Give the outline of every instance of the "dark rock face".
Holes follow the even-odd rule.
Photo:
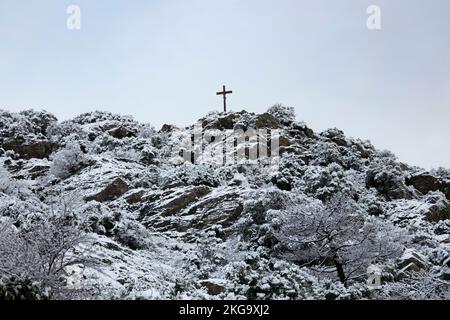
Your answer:
[[[256,129],[266,128],[269,129],[277,129],[281,128],[281,124],[277,118],[268,113],[265,113],[257,116],[255,126],[256,124]]]
[[[36,179],[37,178],[46,175],[50,168],[51,167],[47,166],[36,165],[29,169],[28,171],[32,179]]]
[[[412,199],[416,197],[412,191],[408,189],[404,182],[399,177],[393,176],[385,172],[377,174],[369,170],[366,177],[366,185],[368,188],[372,187],[376,189],[381,194],[392,200],[395,199]]]
[[[212,281],[213,280],[203,280],[205,281],[201,281],[200,284],[207,289],[209,295],[218,295],[224,292],[225,292],[225,287],[224,287],[221,285]]]
[[[208,130],[230,130],[234,129],[235,124],[238,117],[238,114],[231,113],[224,116],[219,117],[213,121],[211,122],[206,121],[208,120],[203,120],[202,125],[203,129]]]
[[[127,128],[123,126],[118,126],[120,127],[114,128],[108,131],[108,134],[115,138],[120,139],[122,139],[128,137],[132,137],[136,136],[136,132],[133,130],[129,128]]]
[[[315,137],[315,135],[314,131],[305,125],[300,123],[293,123],[289,131],[290,135],[298,139],[309,138],[311,139]]]
[[[426,220],[432,222],[437,222],[445,220],[450,219],[450,204],[446,203],[448,204],[440,205],[437,204],[432,206],[428,212],[426,214]]]
[[[230,130],[234,128],[235,121],[236,119],[236,115],[232,114],[229,114],[229,115],[219,118],[217,122],[217,128],[220,129],[226,130]]]
[[[126,197],[126,201],[130,204],[134,204],[138,203],[142,201],[142,198],[145,192],[143,191],[145,190],[140,190],[135,192],[134,192],[130,194]]]
[[[141,218],[144,225],[153,225],[155,221],[161,218],[168,217],[179,214],[184,209],[210,192],[211,192],[211,188],[204,186],[194,186],[192,187],[188,187],[177,189],[170,189],[151,193],[142,197],[141,196],[141,201],[147,203],[141,208],[140,212]]]
[[[425,220],[432,222],[437,222],[445,220],[450,219],[450,202],[446,200],[446,198],[441,195],[437,193],[438,194],[430,194],[427,198],[427,202],[431,205],[428,210],[425,214]]]
[[[48,158],[51,154],[59,148],[58,144],[47,140],[27,141],[25,139],[17,138],[6,138],[0,146],[5,150],[12,150],[22,158],[27,160],[35,158],[40,159]]]
[[[362,158],[366,159],[370,157],[371,155],[369,151],[364,148],[361,144],[358,143],[354,145],[360,154]]]
[[[243,211],[243,206],[237,193],[226,193],[222,195],[213,197],[209,196],[195,205],[189,210],[188,214],[192,214],[197,217],[190,222],[189,227],[199,228],[200,229],[212,225],[219,224],[223,227],[226,228],[232,225],[232,223],[238,219]]]
[[[164,132],[166,133],[171,132],[173,131],[175,127],[173,125],[165,124],[161,127],[161,128],[159,132]]]
[[[440,191],[446,195],[446,198],[450,200],[450,183],[443,181],[438,178],[431,175],[427,173],[421,173],[410,178],[406,179],[406,184],[411,185],[416,189],[423,194],[426,194],[433,191]]]
[[[161,214],[164,216],[168,216],[173,215],[177,213],[184,208],[185,208],[190,204],[194,202],[201,197],[202,197],[209,193],[212,190],[208,187],[202,186],[197,186],[188,190],[172,200],[166,203]]]
[[[403,271],[412,271],[416,272],[422,269],[427,268],[428,264],[424,257],[419,254],[413,250],[409,249],[407,249],[403,255],[399,260],[398,265],[402,270]]]
[[[418,174],[420,175],[414,176],[406,180],[407,185],[411,185],[419,191],[424,194],[426,194],[431,191],[436,191],[440,189],[441,185],[441,183],[438,178],[435,177],[429,174]]]
[[[94,195],[86,197],[85,200],[88,201],[93,201],[104,202],[113,200],[119,197],[128,191],[128,184],[125,182],[120,178],[117,178],[104,189],[98,193]]]

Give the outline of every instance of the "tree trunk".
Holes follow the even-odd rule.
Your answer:
[[[346,276],[342,265],[336,257],[334,258],[334,262],[339,279],[344,286],[347,287],[347,285]]]

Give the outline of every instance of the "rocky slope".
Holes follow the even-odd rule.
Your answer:
[[[159,130],[130,118],[103,112],[84,114],[72,120],[61,122],[46,112],[27,111],[19,113],[0,112],[0,222],[12,225],[17,234],[25,233],[50,215],[68,216],[89,236],[89,255],[98,262],[94,266],[73,263],[65,268],[61,280],[65,295],[49,295],[57,298],[72,297],[69,292],[88,299],[247,299],[387,299],[448,298],[450,271],[450,171],[442,168],[430,172],[399,162],[391,152],[378,150],[369,142],[347,137],[339,129],[330,129],[318,134],[296,119],[291,108],[276,106],[259,115],[244,111],[236,113],[211,113],[197,122],[204,130],[263,129],[280,130],[279,167],[269,169],[253,164],[229,164],[225,165],[180,163],[172,162],[173,148],[187,131],[167,124]],[[393,234],[403,234],[398,241],[402,251],[388,259],[377,258],[360,266],[364,271],[369,264],[378,266],[381,274],[381,289],[371,289],[366,283],[368,276],[364,273],[343,283],[333,271],[333,264],[293,259],[277,230],[280,218],[306,202],[327,203],[337,194],[344,194],[350,198],[363,222],[382,224],[386,234],[377,237],[389,237]],[[11,279],[0,263],[0,279],[6,286]],[[39,279],[32,279],[40,291]]]

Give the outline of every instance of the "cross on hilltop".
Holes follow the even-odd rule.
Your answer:
[[[233,93],[233,91],[226,91],[226,88],[224,84],[223,87],[223,91],[221,92],[217,92],[216,95],[223,95],[224,110],[225,114],[227,112],[226,107],[226,95],[229,94]]]

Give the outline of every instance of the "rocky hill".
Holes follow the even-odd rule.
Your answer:
[[[189,129],[165,124],[159,131],[132,118],[104,112],[92,112],[61,123],[48,112],[25,111],[18,113],[0,112],[0,298],[115,299],[449,299],[450,270],[450,171],[442,168],[430,172],[399,162],[391,152],[378,150],[369,142],[347,137],[337,128],[318,133],[295,119],[293,109],[277,105],[260,115],[244,111],[235,113],[211,113],[198,121],[197,126],[205,130],[266,129],[280,132],[277,167],[268,168],[257,163],[179,163],[172,161],[174,148]]]

